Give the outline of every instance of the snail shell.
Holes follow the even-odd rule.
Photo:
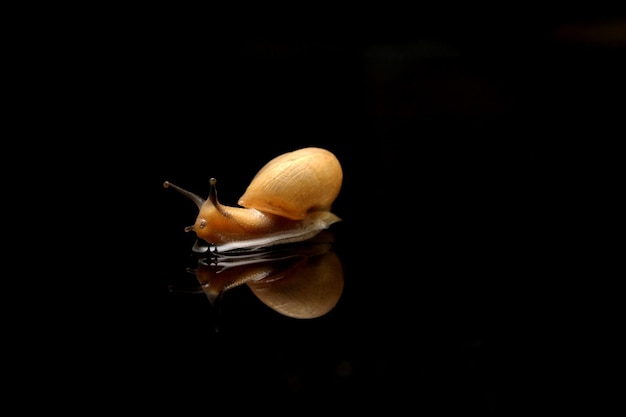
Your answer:
[[[251,182],[246,191],[239,200],[238,204],[243,207],[254,208],[262,212],[269,213],[295,220],[304,219],[308,213],[316,211],[329,211],[341,188],[343,176],[342,168],[335,155],[325,149],[309,147],[277,156],[260,169]]]

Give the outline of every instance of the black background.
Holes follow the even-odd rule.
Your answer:
[[[55,163],[55,175],[65,181],[73,202],[59,223],[72,243],[56,244],[71,260],[61,268],[73,303],[55,303],[61,317],[42,315],[50,356],[50,378],[79,364],[71,379],[83,388],[110,377],[115,382],[103,391],[110,400],[139,397],[151,402],[206,401],[225,394],[263,394],[275,399],[292,392],[315,393],[321,401],[333,394],[357,394],[355,407],[365,401],[493,415],[506,414],[551,393],[561,376],[577,376],[583,365],[572,366],[571,357],[598,341],[600,332],[590,311],[596,295],[591,291],[581,300],[579,279],[605,279],[598,266],[611,251],[599,250],[616,210],[617,145],[623,140],[624,22],[616,13],[596,10],[469,10],[458,13],[412,13],[386,9],[347,13],[293,11],[290,20],[268,12],[241,17],[216,11],[199,15],[151,10],[105,19],[87,20],[62,32],[61,40],[36,39],[51,74],[39,83],[47,90],[42,106],[55,111],[46,126],[58,136],[42,147],[68,158],[70,163]],[[218,314],[204,295],[170,291],[170,287],[194,284],[186,270],[194,238],[182,230],[196,219],[195,204],[161,185],[165,179],[206,197],[209,177],[217,177],[221,203],[233,205],[257,170],[273,156],[305,146],[325,147],[335,153],[344,168],[344,186],[332,210],[344,220],[332,227],[346,283],[339,304],[325,316],[312,320],[290,319],[266,308],[243,286],[228,293]]]

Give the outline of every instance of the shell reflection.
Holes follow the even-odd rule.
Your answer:
[[[276,246],[262,251],[233,251],[226,253],[213,253],[197,258],[197,266],[187,270],[195,275],[202,289],[213,305],[220,303],[224,293],[234,288],[245,284],[260,301],[275,311],[285,316],[300,319],[308,319],[320,317],[332,310],[340,299],[344,286],[343,269],[339,258],[332,248],[332,235],[326,231],[309,240],[297,243]]]

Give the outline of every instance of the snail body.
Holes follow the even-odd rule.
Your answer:
[[[223,251],[246,248],[261,247],[304,240],[314,236],[322,230],[341,220],[331,212],[331,206],[340,192],[343,179],[342,167],[334,154],[327,150],[315,147],[308,147],[285,153],[272,159],[258,171],[238,202],[239,207],[222,205],[218,200],[215,179],[211,177],[209,197],[205,199],[166,181],[164,187],[171,187],[196,203],[199,213],[193,226],[186,227],[185,231],[194,231],[197,237],[217,249]]]

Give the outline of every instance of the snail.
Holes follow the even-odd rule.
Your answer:
[[[250,249],[306,240],[341,220],[338,216],[331,212],[331,206],[339,194],[343,179],[343,170],[335,154],[325,149],[316,147],[306,147],[279,155],[268,162],[257,172],[238,202],[239,207],[222,205],[217,199],[216,178],[211,178],[209,195],[206,200],[197,195],[167,181],[163,184],[165,188],[171,187],[197,204],[199,213],[193,226],[186,227],[184,231],[193,231],[200,240],[207,242],[214,251],[227,251],[237,249]],[[193,251],[202,252],[210,248],[199,245],[197,241]]]

